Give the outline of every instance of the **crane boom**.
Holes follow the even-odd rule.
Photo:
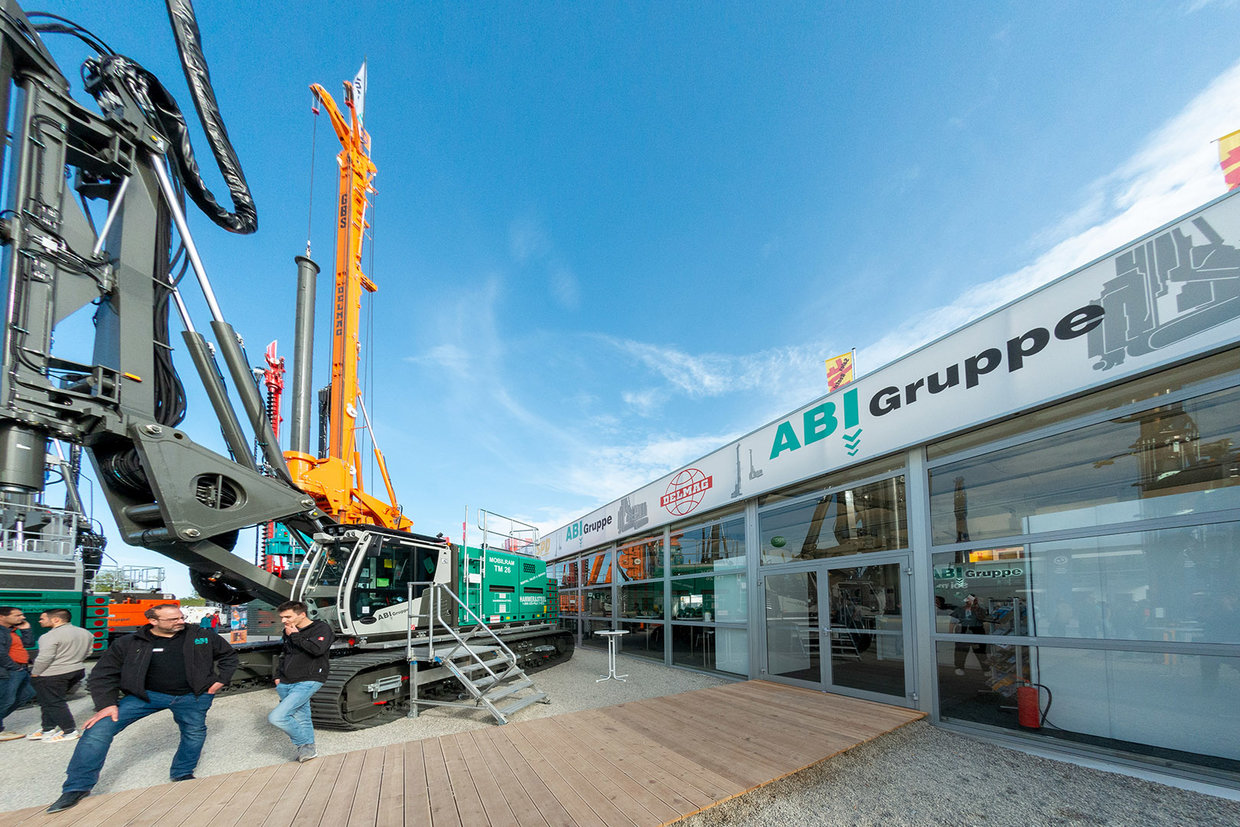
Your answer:
[[[409,530],[413,523],[401,513],[381,453],[374,449],[390,502],[385,502],[365,491],[360,471],[360,452],[356,443],[360,402],[359,360],[361,351],[360,311],[363,292],[375,293],[377,287],[361,268],[362,245],[368,224],[366,215],[377,169],[370,157],[370,138],[359,119],[349,82],[345,81],[347,117],[340,111],[331,95],[319,84],[310,85],[311,91],[327,113],[342,147],[336,158],[340,169],[337,217],[335,285],[333,295],[332,347],[328,456],[317,458],[301,452],[285,452],[290,470],[299,486],[314,497],[320,508],[341,523],[369,523],[400,530]]]

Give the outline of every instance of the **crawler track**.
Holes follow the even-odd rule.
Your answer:
[[[346,655],[332,658],[330,677],[310,701],[314,726],[326,729],[355,730],[380,725],[403,717],[408,710],[409,665],[402,649]],[[527,672],[539,671],[569,659],[573,651],[573,636],[565,630],[541,630],[521,633],[518,629],[499,636],[521,659],[521,666]],[[421,687],[421,694],[455,693],[461,688],[454,678]]]

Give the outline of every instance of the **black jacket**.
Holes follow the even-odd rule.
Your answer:
[[[314,620],[307,627],[291,634],[287,632],[283,633],[281,654],[275,677],[280,681],[290,683],[306,681],[326,681],[330,672],[329,659],[329,652],[334,639],[334,634],[329,624],[320,620]]]
[[[145,684],[155,639],[149,624],[114,641],[104,653],[90,674],[88,684],[97,711],[116,704],[122,692],[148,701]],[[228,684],[238,664],[238,655],[219,634],[187,625],[183,638],[188,683],[195,695],[203,694],[214,682]]]

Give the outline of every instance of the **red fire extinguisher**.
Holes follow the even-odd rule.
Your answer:
[[[1039,690],[1037,686],[1032,684],[1027,684],[1016,688],[1018,720],[1020,726],[1031,729],[1041,729],[1041,712],[1039,700]]]

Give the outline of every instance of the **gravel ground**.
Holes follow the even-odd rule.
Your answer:
[[[802,825],[1196,825],[1240,824],[1240,803],[1009,750],[917,722],[816,766],[677,823],[686,827]],[[604,652],[579,649],[570,662],[536,674],[535,681],[551,696],[551,705],[536,704],[517,713],[513,720],[524,720],[715,686],[725,681],[624,656],[618,670],[629,675],[628,682],[594,682],[607,669]],[[265,721],[276,700],[274,690],[220,696],[209,716],[209,735],[197,775],[213,775],[280,763],[293,757],[288,739]],[[178,736],[170,717],[161,713],[131,726],[117,738],[95,792],[104,793],[164,783]],[[57,797],[72,746],[22,740],[0,743],[0,758],[10,780],[20,776],[21,783],[0,784],[0,813],[51,802]],[[357,732],[318,732],[318,752],[331,754],[493,726],[486,714],[433,708],[419,717]],[[38,709],[25,707],[5,720],[6,728],[25,733],[38,728]],[[83,694],[70,702],[79,722],[92,712],[90,700]]]

